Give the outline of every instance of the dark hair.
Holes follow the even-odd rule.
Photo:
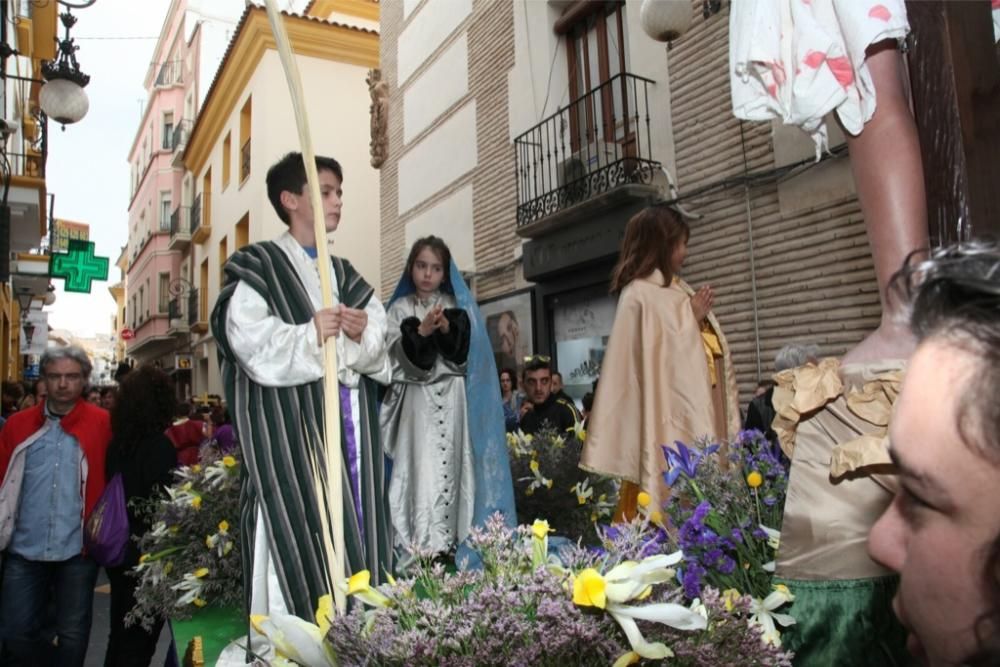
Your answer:
[[[172,417],[181,418],[188,418],[191,416],[192,406],[189,402],[177,402],[174,408]]]
[[[618,262],[613,271],[611,281],[611,292],[618,292],[635,279],[646,277],[659,269],[669,287],[673,276],[670,265],[672,253],[679,243],[688,241],[690,233],[689,227],[675,211],[665,206],[650,206],[635,214],[626,225]]]
[[[131,452],[138,443],[154,434],[162,434],[171,424],[175,406],[174,387],[172,380],[165,372],[147,364],[132,371],[122,378],[120,389],[123,399],[117,402],[110,412],[113,437],[113,446],[123,453]]]
[[[451,255],[450,250],[445,242],[439,237],[431,235],[423,237],[414,242],[408,257],[405,270],[407,276],[411,276],[416,259],[420,252],[425,248],[430,248],[438,257],[441,261],[443,266],[443,279],[441,285],[441,289],[446,292],[452,293],[450,275]]]
[[[102,388],[101,388],[100,392],[102,397],[109,395],[116,395],[116,388],[112,386],[107,386]]]
[[[910,326],[919,342],[937,340],[965,351],[977,357],[976,371],[959,397],[956,428],[960,438],[969,448],[995,466],[1000,466],[1000,378],[1000,245],[994,241],[974,241],[936,249],[925,260],[926,251],[911,253],[903,267],[891,280],[889,290],[891,298],[900,299],[909,308]],[[977,654],[969,664],[997,664],[1000,658],[1000,643],[996,638],[1000,633],[1000,529],[989,550],[982,579],[992,598],[993,608],[976,621]]]
[[[777,386],[777,384],[774,380],[770,379],[760,380],[757,384],[757,388],[765,388],[769,389]]]
[[[498,380],[505,372],[511,379],[511,387],[512,391],[517,390],[517,376],[516,371],[510,368],[501,368],[498,374]]]
[[[290,225],[290,218],[287,211],[281,201],[281,193],[286,191],[301,195],[307,183],[306,171],[303,156],[298,152],[290,152],[269,168],[266,177],[266,184],[268,197],[278,216],[286,225]],[[343,172],[340,164],[333,158],[320,156],[316,156],[317,171],[331,171],[343,184]]]
[[[526,360],[524,367],[524,373],[542,370],[549,370],[551,375],[552,368],[550,359],[537,355],[535,355]]]

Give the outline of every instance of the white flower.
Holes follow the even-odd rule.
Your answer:
[[[679,551],[672,554],[662,554],[647,558],[640,562],[626,561],[616,566],[603,576],[592,568],[579,573],[573,583],[574,602],[581,606],[594,606],[605,609],[620,625],[628,638],[633,651],[643,658],[654,660],[670,657],[674,654],[665,644],[658,642],[647,642],[635,622],[641,620],[661,623],[682,630],[699,630],[707,627],[707,619],[699,613],[675,603],[657,603],[639,606],[625,604],[632,601],[641,600],[650,594],[653,585],[674,579],[676,573],[672,567],[682,559],[683,553]]]
[[[791,615],[774,613],[776,609],[794,600],[794,596],[784,584],[777,584],[772,592],[762,601],[756,598],[752,600],[750,609],[752,615],[748,622],[753,626],[760,626],[763,642],[777,647],[781,646],[780,633],[775,624],[785,627],[796,623],[795,619]]]

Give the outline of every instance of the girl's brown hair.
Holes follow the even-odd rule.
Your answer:
[[[665,206],[650,206],[637,213],[628,222],[625,229],[619,260],[612,274],[611,283],[611,292],[618,292],[635,279],[646,277],[659,268],[668,286],[673,277],[670,265],[670,259],[674,250],[680,243],[688,240],[690,233],[689,227],[675,211]]]

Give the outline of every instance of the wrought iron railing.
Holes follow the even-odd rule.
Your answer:
[[[179,60],[164,62],[160,67],[155,84],[157,86],[171,86],[182,82],[183,62]]]
[[[173,129],[171,144],[171,150],[176,152],[181,145],[186,145],[188,139],[193,125],[192,121],[187,119],[183,119]]]
[[[194,325],[199,321],[200,307],[199,292],[198,288],[192,288],[188,295],[188,325]]]
[[[251,168],[251,139],[248,138],[241,148],[240,171],[240,183],[244,182],[249,176]]]
[[[180,297],[175,297],[168,302],[168,317],[170,321],[182,319],[182,307]]]
[[[660,163],[653,158],[650,131],[649,88],[655,81],[624,72],[617,75],[550,116],[515,139],[517,191],[517,226],[521,227],[551,215],[561,210],[630,183],[650,184],[660,168]]]
[[[190,210],[190,231],[192,235],[197,231],[201,224],[201,196],[199,193],[195,198]]]
[[[175,236],[179,234],[190,234],[190,214],[191,208],[186,206],[179,206],[172,211],[170,222],[170,230],[171,236]]]

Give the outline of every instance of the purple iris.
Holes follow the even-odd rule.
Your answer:
[[[698,465],[702,459],[718,450],[720,445],[710,445],[702,451],[695,448],[690,448],[679,441],[675,441],[676,450],[665,445],[661,445],[671,469],[663,474],[667,486],[673,486],[678,477],[682,474],[691,479],[695,478]]]

